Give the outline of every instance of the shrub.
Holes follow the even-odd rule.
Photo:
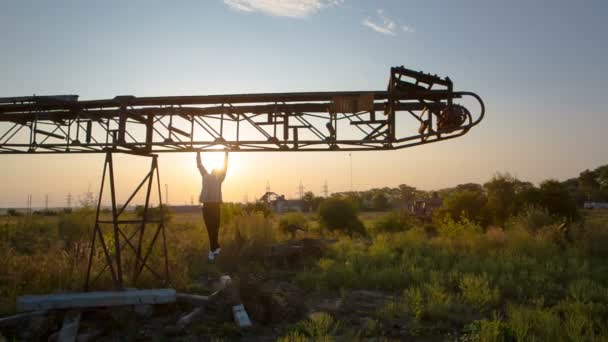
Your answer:
[[[507,308],[508,322],[510,328],[518,341],[559,341],[562,334],[560,321],[559,317],[550,310],[540,306],[532,307],[527,307],[516,305],[512,305]]]
[[[579,215],[575,200],[569,192],[565,185],[555,180],[548,180],[541,183],[540,187],[541,197],[541,205],[547,208],[550,213],[570,220],[578,219]]]
[[[374,221],[369,230],[375,234],[398,232],[407,230],[415,226],[417,220],[408,212],[404,210],[402,211],[393,211],[388,214],[380,216],[377,220]]]
[[[12,209],[12,208],[7,210],[7,215],[10,216],[14,217],[21,216],[21,212],[20,214],[16,209]]]
[[[481,191],[464,190],[460,191],[455,191],[446,199],[442,208],[436,211],[435,218],[441,220],[448,218],[456,221],[469,220],[484,225],[488,222],[487,216],[488,216],[486,207],[487,203],[487,199]]]
[[[508,174],[496,174],[490,181],[484,184],[484,187],[487,193],[488,203],[487,202],[488,211],[492,217],[493,223],[500,226],[504,225],[505,221],[511,216],[515,209],[515,205],[516,189],[519,182],[518,180]]]
[[[221,206],[221,218],[220,220],[221,224],[229,224],[236,217],[242,216],[243,214],[243,210],[241,206],[237,204],[231,203],[222,203]]]
[[[472,305],[476,309],[481,310],[486,309],[497,304],[499,299],[499,294],[498,290],[491,287],[487,275],[483,274],[484,275],[465,274],[461,279],[460,284],[461,296],[465,303]]]
[[[502,321],[498,315],[496,313],[492,319],[486,319],[475,321],[466,327],[465,329],[469,331],[467,340],[485,342],[497,342],[512,341],[511,331],[506,323]]]
[[[355,235],[365,235],[365,229],[363,224],[359,219],[354,205],[350,201],[336,197],[325,200],[320,206],[319,213],[321,224],[330,231],[337,231],[345,233],[350,236]]]
[[[519,214],[510,219],[509,225],[513,228],[519,228],[524,229],[530,232],[536,232],[542,228],[554,224],[556,221],[556,217],[552,216],[549,211],[545,208],[536,206],[528,206],[519,213]]]
[[[88,211],[79,211],[71,214],[64,214],[59,217],[57,224],[59,238],[63,241],[65,245],[69,247],[83,240],[88,241],[89,238],[93,229],[95,218],[92,212]]]
[[[287,234],[295,236],[295,231],[293,231],[294,226],[298,230],[306,231],[308,226],[308,221],[305,215],[301,213],[296,212],[287,213],[282,215],[279,219],[279,229],[283,234]]]
[[[246,213],[251,214],[260,213],[266,218],[271,216],[272,215],[272,211],[270,206],[267,202],[257,201],[253,203],[249,203],[245,204],[244,209]]]

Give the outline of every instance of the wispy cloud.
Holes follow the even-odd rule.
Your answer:
[[[402,31],[408,33],[412,33],[416,32],[414,28],[404,25],[402,26],[401,27]]]
[[[234,10],[248,12],[259,12],[275,16],[298,18],[303,18],[316,13],[325,8],[342,4],[345,0],[223,0],[225,4]]]
[[[363,20],[362,24],[379,33],[387,35],[396,35],[398,31],[398,25],[396,21],[384,15],[384,11],[381,9],[377,10],[377,17],[373,20],[368,17]],[[410,33],[416,32],[414,29],[408,26],[403,25],[400,27],[403,32]]]

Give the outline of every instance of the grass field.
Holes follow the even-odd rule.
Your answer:
[[[383,295],[387,300],[377,307],[358,312],[355,320],[335,312],[318,312],[293,324],[282,325],[277,337],[283,341],[384,338],[388,339],[486,341],[608,341],[608,249],[608,211],[585,211],[583,222],[570,227],[569,235],[565,238],[554,225],[530,227],[532,220],[524,218],[514,219],[504,228],[482,228],[471,223],[444,222],[432,225],[419,224],[407,230],[389,233],[371,233],[368,239],[331,235],[339,239],[325,255],[294,265],[268,264],[243,255],[263,254],[268,245],[290,238],[278,228],[280,217],[265,218],[260,214],[226,214],[221,225],[222,256],[217,266],[206,264],[207,240],[199,213],[173,214],[167,228],[172,285],[182,291],[196,291],[191,286],[199,277],[248,272],[275,274],[295,284],[312,298],[331,298],[348,300],[350,292],[364,290]],[[6,315],[15,311],[15,300],[18,295],[82,290],[92,216],[85,211],[50,217],[1,217],[0,222],[0,312]],[[302,217],[309,231],[297,237],[327,237],[313,214]],[[362,219],[368,230],[387,213],[363,214]],[[142,286],[155,286],[150,278],[144,278]]]

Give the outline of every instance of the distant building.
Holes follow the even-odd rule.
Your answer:
[[[584,206],[583,204],[584,209],[608,209],[608,202],[584,202]]]
[[[273,211],[278,213],[293,212],[302,212],[306,211],[306,204],[303,200],[297,199],[286,199],[284,195],[279,195],[273,192],[267,192],[258,200],[268,204]]]

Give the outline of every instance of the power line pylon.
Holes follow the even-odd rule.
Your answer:
[[[300,181],[300,183],[298,187],[298,192],[300,200],[301,199],[303,199],[304,195],[304,189],[305,189],[302,183],[302,181]]]

